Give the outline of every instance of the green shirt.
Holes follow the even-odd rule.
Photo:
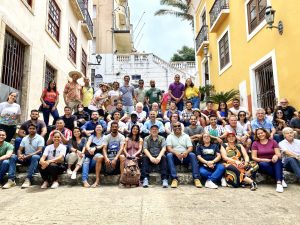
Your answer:
[[[4,141],[2,145],[1,147],[0,145],[0,157],[1,157],[7,154],[8,153],[12,153],[14,149],[13,145],[5,141]]]
[[[147,89],[146,96],[147,97],[149,98],[149,103],[152,104],[155,102],[159,104],[160,102],[160,97],[162,94],[160,89],[156,88],[150,88],[148,91]]]

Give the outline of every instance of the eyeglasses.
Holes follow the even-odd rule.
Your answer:
[[[56,155],[56,149],[54,149],[52,155],[54,158]]]
[[[172,127],[177,128],[181,128],[181,125],[175,125]]]

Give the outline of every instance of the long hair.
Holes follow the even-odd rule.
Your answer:
[[[194,84],[190,78],[191,83],[190,86],[190,87],[194,87]],[[185,91],[187,89],[188,85],[187,84],[187,80],[185,83]]]
[[[9,96],[14,93],[16,94],[16,98],[14,102],[15,104],[16,102],[18,93],[13,91],[11,93],[10,91],[6,101],[10,100],[9,99]]]
[[[139,126],[135,124],[135,126],[134,124],[131,128],[130,135],[129,133],[128,138],[132,140],[133,141],[134,141],[138,142],[140,138],[140,127]],[[135,139],[133,139],[133,133],[132,132],[134,127],[136,127],[138,130],[138,132]]]
[[[57,91],[56,87],[56,83],[54,80],[51,80],[48,84],[47,91],[50,92],[51,90],[50,84],[53,83],[55,84],[54,88],[53,89],[54,93],[55,92]]]
[[[247,118],[247,113],[244,111],[239,111],[238,116],[238,121],[240,121],[240,114],[242,113],[246,114],[245,115],[244,123],[247,123],[248,119]]]
[[[279,112],[277,111],[281,111],[282,113],[282,119],[285,121],[287,121],[284,112],[283,114],[283,110],[279,108],[280,109],[276,109],[274,112],[273,119],[273,121],[277,121],[275,120],[278,119],[277,113]]]
[[[72,146],[77,148],[78,146],[75,135],[74,136],[74,131],[77,130],[81,131],[80,132],[80,138],[82,138],[82,133],[80,128],[78,127],[74,127],[74,128],[72,132],[72,137],[71,142]]]

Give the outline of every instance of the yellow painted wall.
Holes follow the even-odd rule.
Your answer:
[[[300,29],[298,24],[300,20],[299,9],[300,11],[300,3],[296,0],[283,1],[281,0],[271,0],[271,5],[276,11],[274,25],[277,25],[279,20],[283,20],[284,30],[283,35],[280,35],[276,29],[270,30],[264,26],[251,40],[247,41],[246,16],[245,1],[230,0],[230,14],[222,23],[216,33],[209,33],[209,50],[212,55],[210,62],[210,76],[211,82],[215,87],[217,91],[224,91],[232,89],[239,89],[239,84],[245,80],[247,84],[247,95],[251,95],[250,82],[249,67],[274,49],[276,56],[276,65],[278,77],[278,94],[277,98],[287,97],[291,105],[295,106],[299,111],[300,107],[299,93],[300,81],[300,61],[299,57],[300,49]],[[230,38],[231,58],[232,66],[219,76],[217,40],[228,25],[230,28]],[[208,0],[200,2],[196,12],[196,34],[199,30],[200,14],[204,4],[206,4],[207,22],[210,29],[209,13],[214,1]],[[198,61],[200,80],[202,80],[201,69],[201,62],[203,58],[202,52],[198,57]]]

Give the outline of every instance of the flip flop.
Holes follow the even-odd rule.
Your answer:
[[[91,187],[93,188],[100,187],[100,184],[94,183]]]

